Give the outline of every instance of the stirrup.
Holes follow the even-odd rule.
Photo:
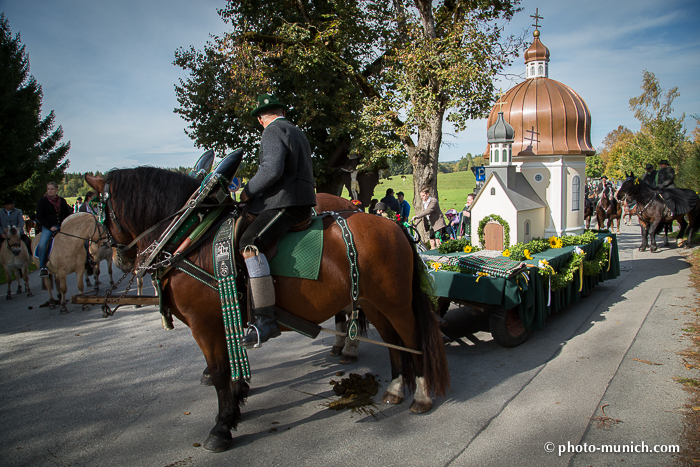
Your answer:
[[[260,332],[257,326],[256,326],[252,323],[248,322],[248,327],[251,328],[255,329],[255,330],[257,337],[257,343],[252,346],[253,349],[256,349],[261,348],[262,345],[260,336]],[[241,344],[249,348],[249,345],[247,346],[243,343]],[[243,339],[245,339],[246,336],[245,335]]]

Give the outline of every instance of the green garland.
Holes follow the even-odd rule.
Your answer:
[[[485,243],[484,234],[484,229],[486,224],[491,220],[496,221],[502,225],[504,229],[504,244],[507,249],[510,244],[510,228],[508,223],[501,217],[495,214],[492,214],[485,217],[480,221],[477,233],[479,240],[481,246],[483,247]]]
[[[599,274],[608,261],[611,244],[605,240],[595,255],[593,260],[589,261],[585,260],[585,254],[580,254],[573,253],[572,257],[564,268],[557,272],[553,271],[551,267],[539,269],[538,273],[544,277],[551,276],[552,291],[556,291],[565,287],[574,280],[575,275],[583,265],[583,274],[586,276],[591,276]]]

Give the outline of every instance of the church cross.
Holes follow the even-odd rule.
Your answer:
[[[539,142],[539,140],[535,138],[535,135],[539,135],[539,132],[534,131],[534,126],[531,128],[533,129],[525,130],[526,133],[530,133],[530,137],[528,138],[527,136],[522,139],[524,139],[530,141],[530,145],[531,147],[533,142]]]
[[[538,12],[538,8],[536,8],[536,11],[535,15],[531,15],[529,16],[535,19],[535,24],[531,25],[534,26],[537,31],[540,26],[538,20],[540,19],[544,19],[543,17],[539,16]]]
[[[503,90],[499,90],[500,92],[498,99],[498,100],[494,105],[494,106],[498,105],[499,107],[499,111],[502,111],[502,106],[507,104],[507,102],[503,101],[502,100],[505,95],[506,94],[501,91]]]

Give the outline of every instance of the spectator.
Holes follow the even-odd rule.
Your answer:
[[[86,194],[85,201],[80,207],[79,212],[86,212],[95,215],[97,215],[97,211],[91,204],[94,197],[94,192],[89,190]]]
[[[378,202],[375,207],[375,213],[376,215],[384,217],[388,219],[389,217],[388,213],[386,212],[387,208],[386,204],[382,202]]]
[[[74,206],[74,208],[73,212],[76,213],[80,212],[81,206],[82,208],[83,202],[82,197],[78,197]]]
[[[456,239],[457,237],[459,227],[461,218],[460,214],[454,209],[449,209],[445,214],[446,218],[447,216],[448,224],[446,230],[451,238]]]
[[[423,219],[423,223],[424,229],[428,232],[430,241],[431,249],[437,248],[441,243],[441,239],[447,238],[446,225],[437,199],[430,196],[428,188],[424,188],[420,193],[422,204],[422,211],[412,219]]]
[[[398,200],[394,196],[394,190],[391,188],[387,188],[385,197],[381,199],[381,202],[385,203],[388,208],[397,213],[399,212],[399,204]]]
[[[471,237],[471,206],[475,198],[475,194],[471,193],[467,197],[467,201],[464,208],[462,212],[460,227],[459,232],[461,236]]]
[[[399,211],[396,212],[401,215],[401,222],[407,222],[409,218],[410,212],[411,207],[409,202],[404,199],[404,192],[398,192],[397,195],[399,206]]]
[[[368,212],[371,214],[376,214],[376,204],[378,203],[378,199],[371,199],[370,204],[368,208]]]

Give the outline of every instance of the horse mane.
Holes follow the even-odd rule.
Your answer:
[[[165,169],[143,166],[130,169],[111,170],[105,179],[110,185],[110,194],[115,205],[116,214],[120,221],[134,229],[143,231],[180,209],[186,202],[199,185],[195,179],[187,175]]]

